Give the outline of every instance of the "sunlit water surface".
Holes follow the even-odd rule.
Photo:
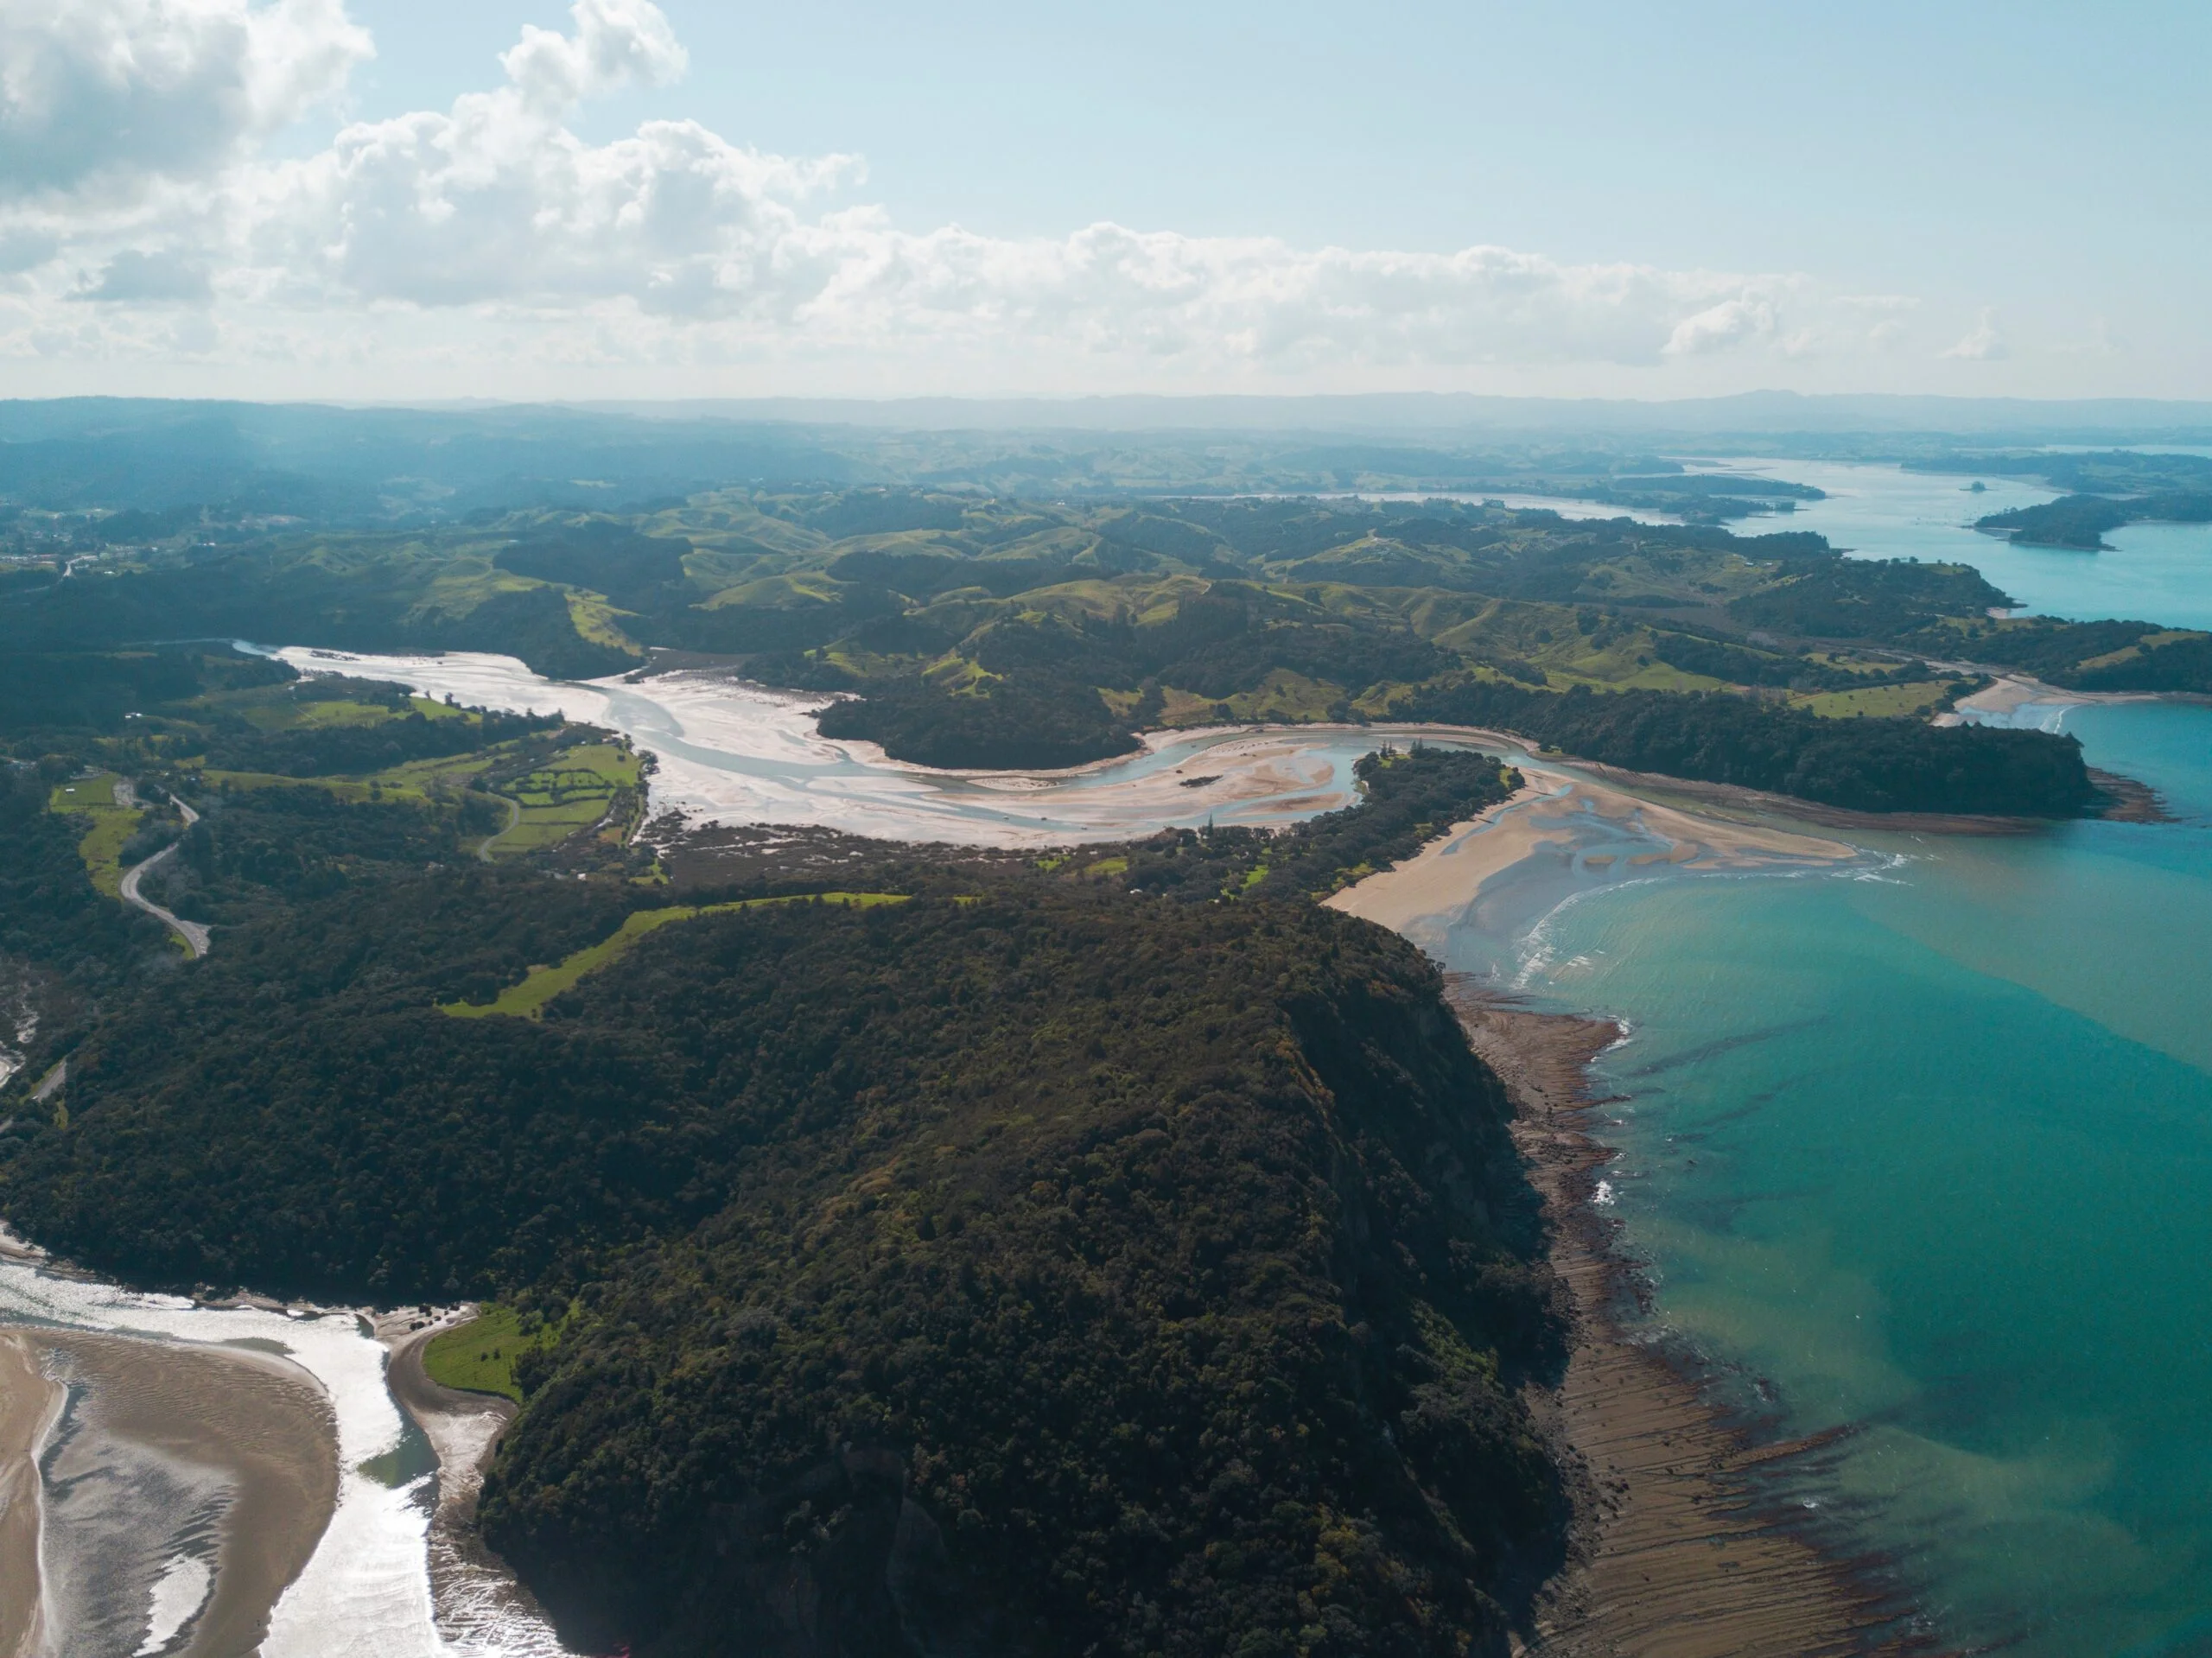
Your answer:
[[[1508,871],[1435,937],[1446,961],[1550,1007],[1618,1017],[1631,1035],[1599,1063],[1619,1155],[1602,1191],[1655,1286],[1654,1316],[1719,1363],[1730,1393],[1788,1433],[1854,1426],[1829,1473],[1788,1476],[1779,1496],[1898,1560],[1946,1636],[2045,1658],[2212,1652],[2212,707],[2171,703],[2026,706],[2012,721],[2075,734],[2094,764],[2152,783],[2184,822],[2157,825],[2084,823],[2023,838],[1853,835],[1885,864],[1785,875],[1588,872],[1555,860]],[[1770,467],[1834,493],[1794,520],[1871,556],[1969,558],[2020,599],[2056,613],[2212,623],[2212,564],[2172,541],[2155,561],[2011,549],[1962,527],[1967,512],[2012,503],[1890,468]]]
[[[1811,530],[1859,556],[1970,563],[2029,613],[2080,619],[2139,619],[2179,626],[2212,628],[2212,524],[2138,524],[2107,533],[2109,550],[2095,552],[2017,545],[1971,527],[1983,515],[2056,499],[2056,492],[2014,479],[1985,477],[1983,492],[1974,492],[1968,475],[1909,473],[1892,466],[1761,459],[1730,460],[1713,464],[1818,486],[1827,499],[1803,504],[1792,514],[1738,523],[1737,532],[1753,536],[1766,530]]]

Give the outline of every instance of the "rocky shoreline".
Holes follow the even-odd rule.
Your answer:
[[[1538,1013],[1458,979],[1448,994],[1474,1049],[1504,1082],[1516,1106],[1516,1136],[1546,1207],[1554,1264],[1574,1302],[1574,1336],[1565,1376],[1539,1402],[1569,1464],[1578,1510],[1568,1566],[1540,1594],[1524,1652],[1533,1658],[1854,1658],[1936,1649],[1885,1562],[1841,1555],[1775,1505],[1758,1477],[1791,1458],[1816,1458],[1831,1439],[1761,1444],[1714,1401],[1690,1367],[1631,1326],[1637,1298],[1632,1267],[1614,1248],[1613,1227],[1592,1201],[1600,1171],[1613,1153],[1592,1136],[1587,1065],[1621,1035],[1610,1021]]]

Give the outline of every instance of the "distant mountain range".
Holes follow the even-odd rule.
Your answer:
[[[2212,440],[2212,402],[2128,398],[2050,400],[1868,394],[1811,396],[1770,390],[1716,397],[1657,401],[1516,397],[1451,393],[1395,393],[1332,396],[1123,396],[1064,399],[913,398],[883,400],[776,398],[586,403],[580,407],[653,418],[771,421],[928,430],[1027,429],[1103,432],[1221,431],[1390,432],[1399,434],[1616,432],[1645,434],[1929,433],[2021,436],[2063,442],[2066,433],[2168,435],[2188,432]]]

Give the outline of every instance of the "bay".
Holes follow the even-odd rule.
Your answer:
[[[1896,466],[1752,458],[1705,462],[1707,468],[1746,472],[1819,486],[1827,499],[1801,504],[1795,513],[1737,524],[1738,534],[1793,530],[1819,532],[1855,556],[1970,563],[2027,613],[2069,619],[2151,620],[2174,626],[2212,628],[2212,524],[2139,524],[2107,533],[2110,549],[2101,552],[2021,546],[1971,527],[1980,516],[2056,499],[2056,492],[2018,480],[1989,477],[1977,493],[1967,474],[1909,473]]]
[[[2011,722],[2071,733],[2094,764],[2152,784],[2182,821],[2165,824],[2079,823],[2013,838],[1854,834],[1872,861],[1831,873],[1681,874],[1575,882],[1564,869],[1508,871],[1432,937],[1446,962],[1558,1010],[1612,1015],[1630,1034],[1598,1064],[1618,1155],[1601,1191],[1651,1281],[1651,1321],[1706,1355],[1722,1392],[1784,1434],[1852,1430],[1821,1470],[1783,1474],[1775,1496],[1897,1561],[1943,1641],[2050,1658],[2212,1653],[2212,707],[2149,702],[2069,706],[2062,697],[2013,710]],[[2122,557],[2012,549],[1966,527],[1967,512],[2008,504],[1998,489],[1964,498],[1957,479],[1783,462],[1762,467],[1833,491],[1793,519],[1867,556],[1970,561],[2023,600],[2058,613],[2212,622],[2212,564],[2183,536]]]

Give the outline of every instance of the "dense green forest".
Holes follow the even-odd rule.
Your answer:
[[[522,1367],[525,1407],[486,1488],[485,1528],[578,1641],[646,1654],[873,1653],[967,1642],[1020,1651],[1501,1653],[1512,1610],[1560,1557],[1565,1515],[1559,1474],[1514,1389],[1558,1362],[1562,1331],[1529,1194],[1505,1135],[1503,1091],[1468,1051],[1426,961],[1398,939],[1304,899],[1405,853],[1514,785],[1493,759],[1437,750],[1373,757],[1362,804],[1278,835],[1169,836],[1127,855],[1185,903],[1101,881],[1082,863],[945,865],[877,848],[859,875],[913,898],[865,911],[797,903],[711,914],[656,930],[528,1020],[445,1016],[669,901],[665,888],[467,861],[430,868],[388,818],[308,814],[349,885],[334,893],[285,876],[193,967],[134,965],[132,939],[114,941],[122,996],[80,1034],[61,1113],[16,1113],[0,1132],[0,1202],[13,1224],[77,1258],[146,1283],[232,1285],[379,1302],[497,1293],[552,1340]],[[84,924],[91,893],[70,844],[10,837],[10,876],[50,867],[73,891],[53,931]],[[804,1632],[786,1618],[794,1585],[833,1621]],[[699,903],[790,888],[773,880],[683,894]],[[6,885],[10,924],[41,903]],[[296,805],[327,790],[258,790]]]
[[[1986,515],[1977,521],[1976,527],[1987,532],[2004,532],[2008,539],[2019,543],[2094,550],[2106,549],[2103,536],[2107,531],[2136,522],[2203,523],[2212,519],[2212,492],[2161,492],[2145,496],[2118,499],[2096,495],[2069,495],[2053,502]]]
[[[1939,727],[1910,718],[1834,720],[1723,694],[1592,693],[1580,689],[1559,696],[1503,684],[1471,684],[1425,699],[1408,711],[1421,718],[1501,728],[1588,759],[1634,770],[1753,788],[1862,811],[1939,811],[2062,816],[2086,810],[2098,797],[2075,739],[2053,740],[2040,733],[1961,726]]]

